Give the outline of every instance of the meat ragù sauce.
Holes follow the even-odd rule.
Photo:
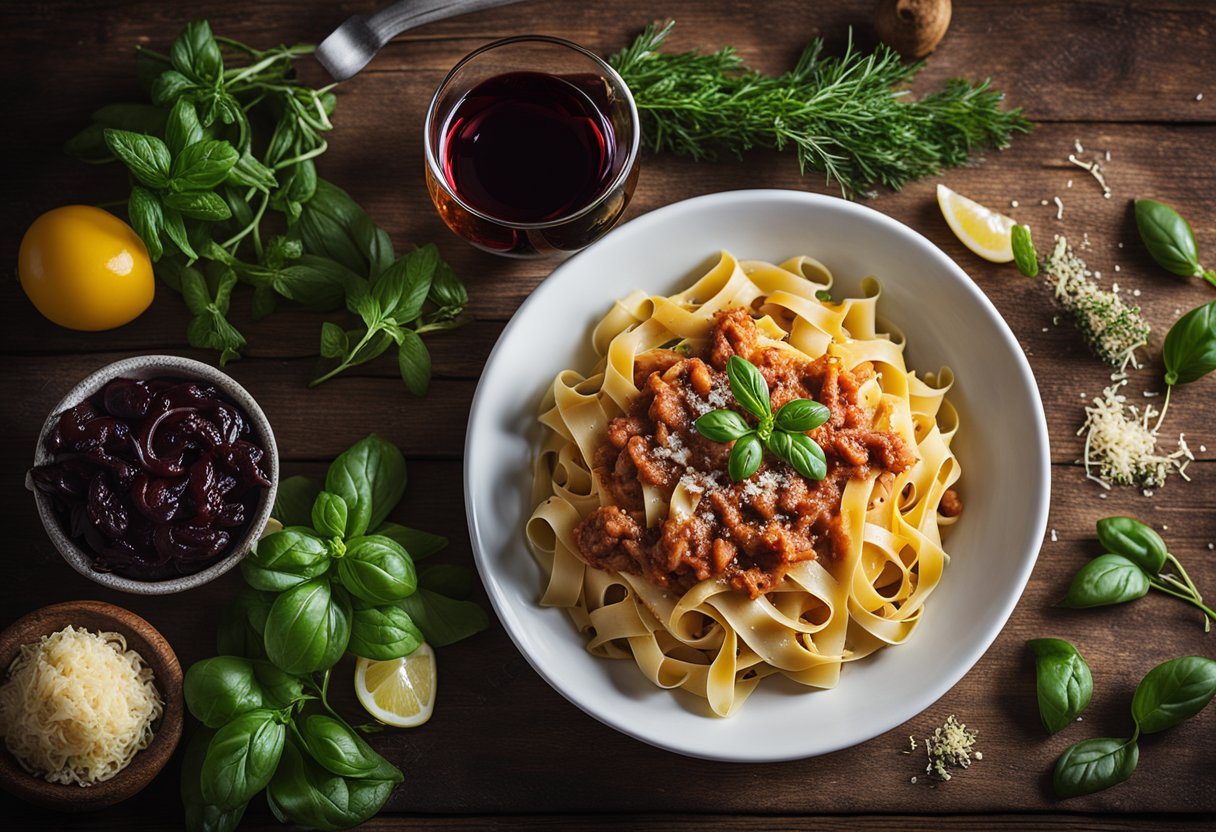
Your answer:
[[[840,557],[851,543],[839,516],[843,491],[850,479],[878,473],[880,484],[887,484],[917,461],[914,450],[898,433],[873,429],[876,412],[859,401],[859,389],[875,375],[868,361],[849,371],[833,356],[810,359],[794,351],[759,345],[756,325],[746,308],[720,311],[706,346],[690,355],[658,348],[636,357],[634,380],[641,392],[626,415],[612,419],[592,463],[607,502],[587,515],[574,531],[581,556],[594,568],[639,575],[662,587],[683,593],[701,580],[716,578],[754,599],[774,588],[792,564],[820,557]],[[831,419],[808,433],[824,450],[828,473],[822,481],[808,480],[767,452],[758,471],[742,482],[732,483],[726,468],[732,445],[710,441],[695,430],[694,421],[711,410],[729,407],[755,422],[732,397],[726,365],[733,354],[754,363],[768,383],[773,412],[792,399],[810,398],[827,406]],[[701,497],[694,512],[647,527],[643,483],[670,497],[679,485]]]

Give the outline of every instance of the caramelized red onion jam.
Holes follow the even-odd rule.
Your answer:
[[[94,556],[94,568],[141,580],[160,580],[199,571],[219,559],[247,528],[264,488],[271,485],[263,467],[264,450],[252,441],[250,424],[240,409],[209,384],[174,378],[137,379],[116,378],[88,400],[62,413],[43,443],[55,460],[31,470],[33,484],[51,498],[68,534],[84,543]]]

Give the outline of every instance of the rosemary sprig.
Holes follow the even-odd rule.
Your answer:
[[[903,65],[897,53],[882,45],[868,56],[857,51],[850,40],[842,58],[823,57],[823,40],[813,39],[792,71],[774,78],[747,68],[731,46],[706,55],[695,52],[664,54],[657,51],[674,27],[674,20],[663,26],[649,25],[631,45],[609,59],[631,89],[643,121],[643,138],[651,149],[712,160],[721,150],[740,156],[754,147],[795,148],[803,175],[808,169],[823,172],[828,183],[836,181],[846,197],[866,193],[878,183],[896,190],[911,181],[966,162],[973,148],[1005,147],[1014,132],[1028,132],[1032,126],[1019,109],[1001,110],[1002,93],[989,89],[989,80],[974,84],[960,78],[947,81],[943,88],[916,101],[897,86],[909,81],[925,64]]]

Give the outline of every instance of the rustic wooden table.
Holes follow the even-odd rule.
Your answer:
[[[915,826],[938,828],[1204,824],[1216,809],[1216,712],[1209,710],[1180,729],[1143,740],[1140,770],[1124,786],[1064,803],[1050,795],[1049,770],[1062,749],[1080,738],[1126,731],[1130,693],[1146,670],[1168,657],[1216,652],[1193,609],[1160,595],[1120,608],[1075,613],[1053,607],[1075,569],[1098,551],[1093,522],[1115,512],[1140,516],[1162,531],[1200,586],[1216,597],[1216,517],[1210,496],[1216,481],[1215,379],[1177,391],[1167,432],[1184,431],[1198,455],[1188,483],[1176,479],[1150,498],[1126,488],[1103,495],[1077,465],[1084,400],[1107,384],[1109,370],[1090,356],[1042,286],[972,256],[950,233],[935,204],[935,180],[1033,225],[1041,242],[1057,231],[1090,238],[1089,263],[1134,291],[1154,329],[1149,366],[1134,377],[1150,384],[1162,335],[1179,312],[1212,298],[1210,286],[1174,279],[1150,263],[1137,239],[1130,200],[1147,195],[1172,203],[1193,220],[1201,250],[1216,258],[1211,149],[1216,142],[1216,5],[1201,0],[963,1],[920,83],[989,76],[1038,124],[1033,134],[975,164],[867,201],[926,235],[967,270],[1005,316],[1031,360],[1048,414],[1054,475],[1050,528],[1030,583],[1002,635],[973,670],[940,701],[901,727],[860,746],[822,758],[772,765],[721,764],[682,758],[620,735],[577,710],[536,676],[499,626],[441,652],[441,693],[435,717],[422,729],[377,735],[373,743],[407,773],[375,828],[632,827],[695,829],[707,823],[741,829]],[[434,240],[469,286],[473,324],[430,340],[437,376],[426,399],[405,394],[394,362],[384,358],[310,392],[319,316],[291,310],[254,324],[240,294],[232,317],[249,339],[248,353],[228,371],[258,398],[275,427],[285,473],[316,474],[348,444],[374,429],[400,445],[410,459],[411,484],[396,519],[452,535],[451,561],[472,564],[462,503],[461,458],[467,412],[483,363],[509,316],[555,263],[506,261],[472,250],[446,231],[426,198],[419,134],[429,95],[450,66],[471,49],[498,36],[534,31],[569,37],[604,55],[619,49],[655,15],[678,19],[672,50],[733,44],[753,65],[773,72],[791,66],[804,42],[820,34],[838,49],[850,24],[869,43],[871,2],[568,2],[537,0],[418,28],[390,45],[365,73],[340,88],[336,128],[320,172],[349,190],[401,246]],[[0,14],[0,58],[10,111],[3,138],[8,169],[0,248],[11,264],[23,229],[42,211],[70,202],[100,202],[126,193],[120,169],[85,167],[63,156],[59,147],[102,103],[139,98],[130,51],[137,44],[166,45],[189,18],[208,17],[218,32],[259,45],[315,39],[376,2],[6,3]],[[165,290],[133,325],[99,334],[61,330],[39,317],[11,279],[0,290],[3,372],[0,376],[0,499],[5,507],[6,574],[0,582],[0,624],[50,602],[89,597],[128,606],[164,631],[185,665],[212,653],[215,615],[241,583],[238,572],[186,595],[147,599],[105,591],[68,568],[49,544],[22,482],[39,424],[70,385],[101,365],[132,354],[171,353],[213,360],[184,341],[187,315],[180,299]],[[759,153],[709,164],[647,155],[630,216],[697,194],[749,186],[825,191],[817,176],[801,178],[792,157]],[[1076,643],[1094,668],[1096,693],[1082,724],[1049,739],[1038,724],[1027,638],[1062,635]],[[179,826],[178,772],[174,763],[139,797],[92,816],[47,816],[4,796],[0,813],[32,828],[155,829]],[[977,729],[983,760],[939,787],[909,783],[924,761],[900,754],[910,733],[921,737],[951,713]],[[1109,151],[1110,199],[1067,158],[1077,140],[1091,153]],[[246,815],[249,829],[275,826],[263,805]],[[1042,200],[1063,198],[1063,219]]]

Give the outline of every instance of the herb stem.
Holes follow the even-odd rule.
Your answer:
[[[220,247],[224,249],[237,245],[243,238],[255,230],[259,225],[269,203],[269,194],[264,194],[258,210],[249,225],[228,240],[220,244]],[[261,254],[260,245],[258,245],[259,257]]]
[[[251,76],[259,73],[276,63],[285,60],[290,61],[299,56],[309,54],[313,51],[312,47],[297,46],[277,51],[253,64],[236,70],[228,70],[236,73],[225,79],[228,85],[234,85]]]
[[[1153,433],[1155,434],[1159,431],[1167,412],[1173,387],[1173,384],[1167,384],[1167,389],[1162,408],[1160,412],[1156,423],[1153,429]]]
[[[1216,271],[1208,269],[1201,272],[1202,278],[1214,287],[1216,287]]]
[[[328,145],[326,141],[322,140],[319,146],[311,150],[286,160],[281,161],[273,166],[271,170],[276,171],[316,157],[326,152]]]
[[[1210,609],[1199,600],[1191,595],[1174,590],[1167,585],[1156,579],[1150,579],[1150,585],[1159,591],[1190,603],[1200,609],[1209,619],[1216,620],[1216,612]],[[1209,631],[1209,628],[1205,627],[1205,631]]]
[[[1203,599],[1195,584],[1179,560],[1170,553],[1166,552],[1166,557],[1167,561],[1172,563],[1196,602],[1202,603]],[[1211,631],[1211,618],[1205,618],[1205,633]],[[1166,580],[1173,580],[1166,576]]]
[[[314,388],[347,369],[364,361],[352,361],[348,357],[330,371],[309,382],[307,387]],[[350,351],[349,356],[356,356],[371,340],[377,334],[381,331],[379,326],[370,326],[363,337],[354,348]]]

